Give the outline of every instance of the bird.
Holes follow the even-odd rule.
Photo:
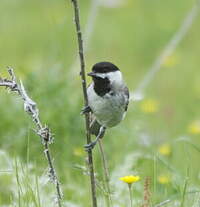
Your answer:
[[[86,74],[92,78],[92,83],[88,86],[87,91],[88,101],[88,105],[82,109],[82,114],[91,113],[90,133],[96,136],[95,140],[85,146],[86,151],[92,150],[100,138],[104,138],[103,137],[107,128],[113,127],[119,124],[124,118],[126,114],[128,108],[129,100],[129,90],[124,81],[122,74],[120,70],[117,66],[110,62],[98,62],[92,67],[92,71]]]

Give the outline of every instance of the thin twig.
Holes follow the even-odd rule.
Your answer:
[[[85,27],[83,34],[84,53],[86,53],[89,47],[90,42],[92,34],[93,34],[96,18],[97,18],[99,10],[99,5],[101,0],[91,0],[91,3],[90,8],[88,12],[88,15]],[[69,70],[71,76],[77,75],[77,71],[79,58],[78,53],[77,55]]]
[[[167,44],[163,51],[161,53],[157,58],[153,64],[149,69],[147,73],[142,80],[138,85],[138,86],[131,94],[131,99],[135,100],[140,99],[142,99],[144,96],[144,91],[155,76],[156,73],[161,69],[164,62],[175,50],[180,43],[186,35],[190,29],[196,18],[198,14],[200,7],[200,0],[197,0],[197,1],[193,7],[186,16],[177,32],[176,32]]]
[[[78,44],[79,53],[80,61],[81,72],[80,72],[82,83],[82,87],[84,99],[84,103],[85,107],[88,106],[88,101],[87,90],[86,86],[87,86],[86,82],[85,69],[85,62],[83,48],[83,43],[81,29],[80,24],[79,11],[78,4],[77,0],[72,0],[72,3],[74,8],[74,12],[76,29]],[[91,189],[92,195],[92,201],[93,207],[97,207],[96,189],[94,172],[93,161],[92,150],[89,150],[88,153],[88,162],[90,174]],[[90,117],[88,113],[85,113],[85,118],[86,132],[87,144],[91,143],[91,137],[89,127],[90,121]]]
[[[99,143],[99,147],[101,155],[103,167],[104,177],[106,189],[107,207],[108,205],[108,207],[113,206],[112,203],[111,191],[110,186],[110,177],[109,172],[108,165],[104,150],[102,140],[101,138],[98,142]]]
[[[57,201],[56,201],[59,207],[61,207],[62,194],[60,184],[57,177],[55,169],[53,165],[53,163],[49,147],[49,144],[51,144],[53,139],[53,136],[50,130],[47,126],[42,124],[39,117],[39,111],[35,102],[28,96],[26,91],[22,83],[22,81],[21,80],[19,85],[19,83],[17,83],[16,77],[12,68],[8,67],[8,72],[10,76],[11,79],[1,78],[0,79],[0,86],[3,86],[9,89],[11,90],[9,91],[15,92],[21,97],[24,102],[24,109],[31,117],[37,128],[36,131],[35,129],[37,135],[41,138],[43,146],[44,146],[44,152],[46,156],[48,162],[49,168],[49,176],[51,181],[55,184],[57,196]]]

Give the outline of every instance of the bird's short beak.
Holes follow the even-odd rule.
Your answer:
[[[88,76],[95,77],[97,76],[96,73],[92,72],[91,72],[87,74]]]

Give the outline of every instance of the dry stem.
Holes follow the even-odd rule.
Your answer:
[[[142,207],[150,207],[150,201],[151,195],[150,191],[151,179],[150,177],[146,177],[145,179],[144,186],[144,199],[143,197],[144,201],[144,205],[143,203]]]
[[[81,70],[80,74],[81,76],[82,83],[82,87],[84,98],[84,103],[85,107],[88,106],[87,87],[86,89],[87,83],[86,85],[85,68],[85,62],[84,58],[83,45],[81,29],[80,24],[79,11],[78,4],[77,0],[72,0],[72,3],[74,8],[74,12],[76,29],[78,44],[79,54]],[[94,172],[93,161],[92,150],[89,150],[88,153],[88,162],[90,174],[91,188],[92,193],[92,197],[93,207],[97,207],[96,190],[95,179]],[[91,137],[89,127],[90,122],[90,118],[88,113],[85,113],[86,134],[87,140],[87,144],[91,143]]]
[[[0,76],[0,86],[3,86],[9,89],[11,90],[9,91],[15,92],[21,97],[24,102],[24,109],[31,117],[37,128],[36,131],[35,129],[37,135],[41,137],[42,143],[44,147],[44,152],[46,156],[48,162],[49,168],[49,176],[51,181],[55,184],[57,196],[57,201],[56,201],[59,207],[62,207],[61,203],[62,195],[60,184],[57,177],[55,169],[53,165],[53,163],[49,148],[49,144],[51,144],[53,139],[53,136],[50,130],[47,126],[42,124],[39,117],[39,111],[35,102],[28,96],[22,83],[22,81],[21,80],[19,85],[19,83],[17,83],[16,77],[12,68],[8,67],[8,72],[10,76],[11,79],[1,78]]]

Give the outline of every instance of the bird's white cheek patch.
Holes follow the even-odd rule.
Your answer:
[[[108,77],[112,84],[112,82],[118,83],[121,83],[122,81],[122,75],[120,71],[114,71],[116,72],[111,72],[107,74]]]

